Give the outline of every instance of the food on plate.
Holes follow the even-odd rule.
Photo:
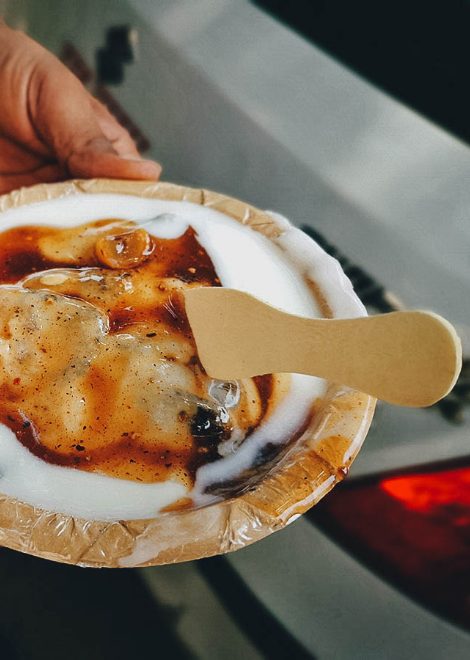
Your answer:
[[[258,225],[233,210],[229,197],[221,210],[173,196],[178,187],[168,187],[172,195],[139,196],[139,184],[132,184],[137,194],[121,194],[114,184],[113,192],[78,192],[8,209],[0,216],[0,493],[4,510],[17,504],[33,516],[45,514],[91,523],[148,520],[148,528],[163,525],[165,529],[203,521],[208,509],[215,514],[261,491],[292,462],[292,455],[311,446],[323,466],[319,476],[331,487],[358,450],[372,412],[369,396],[359,395],[364,425],[352,424],[350,440],[347,434],[355,399],[341,394],[348,403],[340,424],[336,449],[328,454],[320,436],[336,418],[325,414],[325,403],[333,397],[331,386],[319,379],[300,375],[274,374],[236,381],[215,381],[204,372],[185,313],[183,291],[190,287],[223,286],[244,290],[281,309],[304,316],[359,315],[365,312],[335,264],[310,240],[281,217],[265,214]],[[312,490],[307,475],[292,489],[269,495],[273,505],[281,494],[285,505],[297,488]],[[215,527],[205,532],[221,540],[223,533]],[[202,542],[195,556],[208,552]],[[101,564],[112,564],[113,550]],[[313,428],[322,429],[313,441]]]

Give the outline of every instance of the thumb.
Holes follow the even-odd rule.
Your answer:
[[[159,178],[161,168],[157,163],[136,158],[124,158],[120,156],[102,130],[92,103],[92,98],[75,76],[53,56],[47,53],[45,65],[39,68],[30,85],[30,104],[35,125],[42,138],[54,153],[59,163],[65,167],[70,175],[81,177],[104,177],[154,180]]]
[[[119,156],[109,140],[98,130],[98,134],[94,137],[84,141],[77,139],[70,150],[66,150],[63,154],[63,161],[69,173],[73,176],[90,178],[95,177],[105,177],[129,179],[141,179],[158,180],[162,168],[155,162],[132,157],[125,157]],[[59,151],[58,158],[62,160]]]

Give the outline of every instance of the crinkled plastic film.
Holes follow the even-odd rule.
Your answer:
[[[364,394],[330,385],[324,400],[317,402],[312,424],[261,482],[251,490],[237,497],[215,503],[203,508],[163,514],[153,520],[129,520],[118,522],[91,521],[42,510],[0,494],[0,545],[48,559],[82,566],[103,567],[131,567],[175,563],[233,551],[244,547],[284,527],[320,500],[344,476],[359,450],[366,435],[374,412],[375,400]],[[36,186],[15,191],[0,198],[0,212],[32,203],[85,193],[113,193],[190,202],[210,207],[226,214],[275,240],[286,230],[275,218],[240,201],[212,192],[169,184],[108,180],[76,180],[57,184]],[[332,276],[343,277],[337,270],[332,270]]]

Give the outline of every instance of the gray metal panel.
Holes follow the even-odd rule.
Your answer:
[[[301,518],[285,530],[275,534],[256,544],[229,556],[229,560],[257,595],[296,637],[320,659],[375,660],[415,659],[440,660],[445,657],[454,660],[463,660],[469,657],[469,635],[434,616],[395,590],[356,561],[305,520]]]

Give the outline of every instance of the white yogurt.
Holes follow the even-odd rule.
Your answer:
[[[273,241],[232,219],[212,209],[191,203],[145,199],[127,195],[81,194],[10,210],[0,215],[1,230],[28,224],[68,227],[103,218],[118,218],[143,222],[148,233],[161,238],[177,238],[191,225],[196,231],[198,240],[208,253],[223,285],[248,292],[270,304],[291,313],[308,317],[319,317],[320,311],[302,275],[307,274],[314,279],[324,294],[336,316],[357,316],[365,313],[362,306],[352,292],[352,288],[336,261],[327,256],[314,242],[279,216],[275,218],[285,231],[275,245]],[[203,494],[207,485],[236,477],[251,464],[256,454],[267,442],[281,443],[299,428],[316,398],[324,393],[326,385],[321,379],[293,374],[290,389],[273,412],[240,447],[237,452],[198,469],[194,490],[188,493],[184,485],[174,480],[161,483],[143,484],[46,463],[26,450],[10,429],[0,424],[0,492],[43,509],[96,520],[117,520],[154,517],[160,509],[189,494],[200,505],[211,499]]]

